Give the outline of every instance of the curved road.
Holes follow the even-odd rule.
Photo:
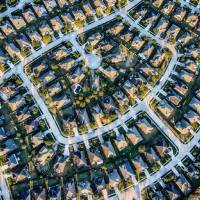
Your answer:
[[[28,89],[35,99],[37,103],[49,124],[50,128],[56,139],[60,143],[65,145],[67,150],[69,144],[78,143],[92,138],[97,137],[107,131],[112,130],[134,116],[141,111],[147,112],[153,120],[178,147],[179,148],[179,152],[177,156],[173,158],[171,162],[164,166],[162,166],[158,173],[154,174],[146,180],[139,183],[139,188],[141,189],[151,184],[160,178],[177,164],[189,153],[191,149],[196,143],[200,138],[200,131],[196,133],[189,144],[182,144],[176,136],[169,130],[152,110],[148,106],[150,102],[157,94],[163,87],[166,82],[170,76],[176,64],[178,59],[178,55],[175,48],[157,37],[153,35],[139,25],[128,17],[127,11],[131,8],[137,4],[142,0],[134,0],[136,1],[129,2],[129,4],[120,11],[116,11],[116,12],[93,23],[88,25],[82,29],[77,32],[75,32],[65,35],[40,49],[25,59],[19,64],[11,69],[6,73],[3,76],[0,80],[0,83],[5,79],[9,78],[12,74],[18,74],[21,78]],[[44,102],[38,93],[37,89],[33,85],[23,70],[25,65],[31,62],[39,57],[51,49],[68,40],[71,41],[75,48],[84,56],[84,52],[82,48],[76,41],[77,34],[81,33],[114,19],[118,15],[120,15],[132,25],[130,26],[136,27],[144,34],[154,39],[163,47],[169,48],[172,51],[173,55],[165,72],[162,78],[162,81],[152,89],[144,99],[143,101],[139,101],[137,105],[131,108],[130,111],[112,123],[102,127],[94,131],[83,136],[77,135],[74,137],[67,138],[63,136],[60,130],[55,121]],[[13,10],[11,9],[2,14],[7,15]],[[66,156],[69,152],[65,150]],[[29,2],[28,0],[23,2]],[[19,5],[22,6],[22,3]]]

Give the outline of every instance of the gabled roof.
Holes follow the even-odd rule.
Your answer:
[[[31,140],[31,144],[32,142],[33,148],[34,148],[38,146],[44,142],[43,135],[43,133],[41,132],[39,132],[37,133],[33,135],[32,134]]]
[[[175,84],[174,89],[176,92],[183,96],[186,96],[189,90],[188,86],[183,83],[178,82],[178,83]]]
[[[67,160],[66,157],[62,156],[57,156],[57,158],[53,167],[56,172],[56,173],[61,174],[63,174],[65,169]]]
[[[121,179],[116,169],[115,168],[112,172],[108,173],[109,181],[109,185],[112,187],[116,187],[121,181]]]
[[[48,92],[51,97],[57,94],[62,91],[62,90],[61,86],[59,82],[56,82],[54,83],[50,86],[48,88]]]
[[[170,1],[168,1],[163,7],[161,10],[162,13],[166,14],[170,14],[173,9],[175,5],[174,2]]]
[[[68,49],[64,46],[62,46],[60,47],[54,51],[53,52],[52,54],[54,59],[59,60],[60,60],[67,57],[70,53],[71,51],[69,53],[69,49]]]
[[[194,82],[194,75],[191,73],[185,72],[187,71],[182,70],[179,74],[180,79],[184,81],[186,84],[190,84]]]
[[[70,97],[68,95],[64,94],[62,95],[58,96],[60,97],[56,97],[52,100],[54,101],[48,105],[51,107],[54,107],[59,110],[63,108],[64,106],[68,105],[71,101]]]
[[[13,167],[17,166],[19,162],[18,163],[19,159],[18,161],[19,158],[17,154],[14,153],[10,155],[7,159],[8,159],[9,167],[13,168]]]
[[[88,149],[87,151],[88,157],[90,161],[91,165],[99,165],[103,163],[103,160],[100,152],[99,151],[99,150],[94,149],[94,151],[92,151]]]
[[[137,92],[137,88],[133,83],[128,80],[124,83],[123,87],[126,92],[133,98],[136,97]]]
[[[116,23],[113,27],[112,25],[112,28],[108,30],[110,31],[107,31],[114,35],[116,35],[120,33],[124,28],[124,24],[121,22]]]
[[[5,43],[5,47],[4,47],[8,54],[12,57],[18,56],[20,54],[20,50],[18,49],[14,43]]]
[[[54,80],[56,77],[53,71],[49,71],[47,72],[40,77],[40,81],[41,80],[43,84],[46,84]]]
[[[119,104],[120,105],[127,105],[128,107],[129,103],[129,100],[125,94],[120,90],[116,91],[113,95],[113,96],[115,99]]]
[[[192,130],[193,130],[191,126],[188,122],[183,119],[184,120],[179,121],[175,124],[175,128],[182,134],[190,134]]]
[[[175,12],[174,17],[175,18],[179,21],[182,21],[186,15],[187,13],[186,9],[182,7],[179,6],[179,8],[178,6]]]
[[[102,149],[103,152],[106,158],[108,158],[116,156],[116,154],[114,149],[110,141],[107,141],[105,142],[101,145]]]
[[[168,101],[172,103],[173,105],[177,107],[178,106],[179,106],[181,101],[183,97],[176,93],[177,92],[171,91],[173,92],[170,92],[167,96]]]
[[[141,172],[148,168],[147,164],[146,164],[140,155],[139,155],[135,156],[135,157],[131,159],[131,161],[136,170],[136,172],[140,173]]]
[[[164,0],[153,0],[153,5],[158,8],[161,6]]]
[[[170,146],[169,145],[164,139],[161,139],[160,141],[155,144],[155,148],[160,155],[161,157],[166,154],[168,154],[172,151],[172,147]]]
[[[93,194],[92,189],[91,189],[89,181],[85,181],[87,180],[79,182],[77,184],[78,190],[81,196],[82,195],[89,195]]]
[[[196,123],[200,120],[200,116],[195,112],[193,110],[189,110],[188,112],[184,114],[184,118],[188,120],[190,124]]]
[[[188,42],[193,38],[191,34],[189,32],[185,32],[178,38],[178,42],[184,45]]]
[[[57,15],[56,17],[55,17],[51,19],[50,18],[50,22],[52,26],[55,31],[61,31],[61,30],[64,26],[61,20]]]
[[[131,127],[133,128],[129,128],[127,134],[126,132],[126,136],[133,145],[135,145],[139,143],[139,142],[143,140],[142,136],[141,135],[137,129],[135,128],[137,127]]]
[[[179,188],[184,194],[185,195],[189,194],[191,190],[191,186],[189,182],[187,180],[183,174],[180,174],[180,175],[176,181],[176,184]]]
[[[164,116],[165,117],[168,119],[168,118],[172,118],[170,117],[174,114],[175,110],[165,99],[161,101],[160,101],[158,105],[157,104],[157,108]]]
[[[10,20],[17,30],[21,29],[22,27],[26,26],[26,22],[24,20],[22,16],[19,16],[15,15],[17,16],[11,15],[9,18]]]
[[[36,31],[30,31],[32,32],[28,32],[27,34],[31,41],[31,42],[35,41],[39,41],[40,42],[42,38],[40,34]]]
[[[66,0],[57,0],[58,5],[62,8],[67,5],[68,5],[68,1]]]
[[[29,178],[30,176],[29,171],[27,166],[23,166],[25,167],[18,169],[20,170],[16,170],[14,171],[16,172],[12,171],[13,175],[16,179],[16,183],[17,182],[23,181]]]
[[[40,30],[42,36],[49,35],[53,35],[53,31],[48,24],[44,23],[39,27],[39,31]]]
[[[29,108],[30,107],[24,107],[24,108],[16,112],[16,117],[18,122],[21,122],[26,120],[30,118],[31,116],[31,112]]]
[[[25,10],[24,9],[23,13],[22,13],[27,23],[29,23],[37,19],[36,18],[36,17],[34,13],[31,8],[29,8]]]
[[[188,23],[191,27],[195,27],[198,23],[199,20],[197,12],[195,15],[195,13],[191,13],[189,12],[186,19],[186,23]]]
[[[149,122],[146,118],[141,118],[143,119],[138,120],[136,123],[138,127],[142,132],[142,133],[147,134],[151,134],[155,132],[155,129]]]
[[[191,108],[193,108],[199,115],[200,113],[200,102],[197,98],[193,97],[189,104]]]
[[[154,163],[158,163],[159,162],[159,158],[156,153],[151,146],[149,149],[144,152],[144,154],[149,163],[154,164]]]
[[[74,152],[73,157],[73,161],[78,168],[85,167],[87,167],[86,158],[85,160],[85,155],[84,151],[76,151],[78,152]]]
[[[171,187],[165,188],[166,191],[170,200],[175,200],[179,198],[180,196],[180,194],[177,190],[174,185],[171,185]]]
[[[56,186],[49,187],[48,190],[48,195],[50,200],[52,200],[59,199],[57,200],[61,199],[61,186],[59,185],[54,185]]]
[[[8,104],[12,111],[15,111],[20,108],[24,105],[26,104],[25,99],[24,97],[19,94],[19,95],[16,96],[10,100],[9,100]]]
[[[126,161],[122,163],[119,167],[119,169],[122,175],[125,180],[129,180],[130,178],[132,181],[134,176],[133,171],[127,159]]]
[[[106,68],[101,70],[102,73],[103,71],[103,75],[104,74],[112,81],[113,81],[117,78],[119,74],[118,71],[111,66],[110,66]]]
[[[94,10],[93,9],[90,4],[91,3],[83,3],[82,8],[83,6],[84,13],[85,11],[86,16],[90,16],[95,14]]]
[[[77,194],[76,195],[76,191],[74,181],[73,179],[72,179],[68,181],[65,185],[63,189],[64,197],[66,197],[68,199],[75,199]]]
[[[121,134],[117,136],[115,140],[114,138],[114,142],[118,150],[121,151],[125,149],[128,145],[128,144],[125,139],[123,135],[124,134]]]
[[[43,189],[40,191],[38,189],[33,191],[34,200],[42,200],[46,199],[46,195],[47,197],[45,188],[41,188]]]
[[[22,49],[26,48],[29,47],[27,48],[32,48],[32,47],[26,36],[24,34],[20,34],[15,38],[17,39],[15,39],[21,50]]]
[[[6,21],[2,21],[0,24],[0,27],[3,33],[7,36],[11,34],[15,34],[16,32],[14,28],[8,20],[4,20]]]
[[[33,8],[35,12],[38,17],[42,17],[47,15],[47,11],[43,5],[39,4],[35,4],[33,7]]]
[[[37,130],[38,130],[39,126],[39,123],[37,119],[32,121],[27,121],[24,123],[24,127],[26,131],[28,134],[33,132]]]
[[[44,3],[46,8],[48,11],[49,12],[51,12],[55,7],[56,9],[57,5],[56,1],[52,0],[43,0]]]
[[[3,100],[7,100],[14,95],[17,91],[16,90],[16,86],[13,84],[9,84],[5,86],[4,85],[1,87],[0,88],[0,96]]]
[[[71,14],[70,13],[66,13],[64,11],[61,15],[62,20],[67,24],[69,23],[73,23],[74,21],[74,20]]]

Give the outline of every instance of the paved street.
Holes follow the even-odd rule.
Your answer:
[[[17,73],[21,77],[24,82],[24,83],[34,97],[37,103],[40,107],[45,117],[49,123],[50,128],[58,142],[62,144],[67,145],[80,142],[84,140],[88,140],[92,138],[97,137],[99,133],[99,131],[94,131],[96,132],[88,133],[83,139],[83,136],[79,135],[74,137],[68,138],[67,138],[63,136],[61,131],[57,125],[54,119],[42,99],[39,95],[36,89],[30,81],[26,74],[24,72],[24,66],[29,63],[33,61],[47,52],[53,48],[66,41],[70,41],[74,46],[81,54],[84,58],[85,54],[85,53],[83,49],[78,43],[76,40],[77,34],[79,34],[86,31],[96,27],[109,21],[113,19],[122,12],[128,11],[131,8],[140,2],[140,0],[138,0],[131,2],[130,3],[120,11],[116,11],[116,12],[93,23],[88,25],[82,29],[77,32],[73,32],[66,35],[54,41],[35,52],[26,58],[14,68],[11,69],[11,70],[4,74],[4,76],[0,79],[0,83],[5,79],[9,78],[12,74],[16,74]],[[101,134],[106,131],[108,131],[114,127],[112,125],[108,125],[101,128],[100,131]],[[115,127],[119,125],[120,124],[122,119],[121,119],[114,123]],[[127,116],[122,116],[126,119],[127,119]],[[64,151],[67,152],[69,151]]]
[[[1,194],[4,198],[4,200],[10,200],[11,199],[8,187],[6,183],[5,177],[3,173],[1,171],[0,173],[0,196]]]
[[[186,6],[190,8],[192,12],[195,12],[200,13],[200,9],[199,6],[195,7],[193,6],[188,2],[186,1],[188,0],[184,1],[186,0],[179,0],[177,1],[181,3],[181,6]],[[200,2],[199,3],[200,5]]]
[[[34,1],[30,0],[20,0],[18,4],[15,6],[11,7],[7,6],[7,10],[5,12],[1,13],[0,12],[0,17],[4,17],[9,15],[13,12],[19,9],[22,9],[25,4],[31,3]]]
[[[200,131],[196,133],[189,144],[182,144],[176,136],[169,130],[158,116],[150,109],[149,104],[162,89],[165,83],[166,83],[174,69],[175,66],[178,60],[178,55],[176,49],[171,45],[153,35],[147,30],[143,28],[136,22],[131,19],[128,15],[127,11],[131,8],[137,4],[142,0],[136,0],[131,2],[120,11],[117,10],[112,14],[84,27],[83,29],[64,35],[58,39],[36,51],[25,59],[20,63],[11,69],[3,75],[0,79],[0,85],[4,79],[8,79],[12,74],[18,74],[21,78],[31,94],[32,94],[41,110],[49,125],[50,129],[58,142],[65,145],[65,154],[68,155],[69,154],[68,147],[71,144],[75,144],[84,141],[89,148],[88,140],[92,138],[98,137],[102,139],[101,136],[104,133],[114,129],[119,126],[124,124],[127,120],[134,117],[141,111],[147,112],[149,115],[158,126],[166,135],[168,137],[175,143],[179,150],[178,155],[174,157],[172,161],[165,166],[162,166],[159,172],[154,174],[149,178],[142,182],[137,186],[141,189],[154,182],[160,178],[177,164],[189,153],[192,148],[200,138]],[[165,72],[160,81],[148,94],[143,101],[138,100],[138,104],[134,107],[130,108],[128,112],[112,123],[101,127],[94,131],[86,134],[82,136],[76,133],[74,137],[67,138],[63,136],[61,131],[55,120],[51,114],[48,108],[45,104],[43,100],[39,95],[37,90],[31,82],[29,78],[24,71],[24,66],[38,58],[53,48],[61,44],[62,42],[69,41],[73,44],[74,48],[81,53],[82,57],[86,57],[85,51],[81,45],[76,41],[77,35],[91,29],[103,24],[113,19],[118,15],[122,16],[124,20],[129,22],[132,27],[137,27],[141,32],[143,34],[150,37],[155,40],[164,48],[170,49],[173,55]],[[6,200],[9,200],[10,198],[6,183],[4,177],[0,175],[0,184],[3,189]],[[15,7],[9,9],[0,16],[8,15],[15,10],[23,7],[24,3],[31,2],[30,0],[23,0],[25,1],[20,1],[19,5]],[[182,0],[179,1],[184,5],[188,5],[193,11],[198,11],[186,2]]]

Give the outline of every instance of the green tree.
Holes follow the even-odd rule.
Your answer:
[[[146,145],[142,145],[138,147],[138,152],[140,153],[144,153],[145,149],[146,149],[145,146]]]
[[[46,44],[50,43],[52,40],[51,36],[49,35],[45,35],[42,37],[42,41]]]

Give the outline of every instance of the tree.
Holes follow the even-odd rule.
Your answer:
[[[18,0],[7,0],[8,5],[14,5],[17,1]]]
[[[103,16],[100,8],[97,8],[96,10],[96,14],[98,18],[102,17]]]
[[[33,115],[37,115],[39,112],[38,108],[37,107],[33,107],[32,111]]]
[[[17,132],[16,135],[19,139],[21,137],[21,133],[19,132]]]
[[[56,71],[57,70],[59,69],[58,65],[54,64],[51,65],[52,70]]]
[[[108,6],[107,8],[106,6],[106,9],[104,11],[106,15],[110,15],[111,10],[112,8]]]
[[[32,73],[32,67],[31,69],[30,65],[27,65],[25,68],[26,73],[29,75]]]
[[[84,26],[84,21],[82,20],[76,20],[75,22],[75,26],[79,29],[83,28]]]
[[[80,34],[79,37],[80,44],[81,42],[83,44],[85,40],[85,38],[84,34]]]
[[[46,44],[50,43],[52,39],[50,35],[45,35],[42,37],[42,41]]]
[[[6,160],[7,160],[5,155],[1,155],[3,156],[0,156],[0,166],[2,166],[6,164]]]
[[[4,63],[0,63],[0,71],[3,72],[5,71],[5,64]]]
[[[138,152],[140,153],[144,153],[145,149],[146,149],[145,146],[146,145],[142,145],[138,147]]]
[[[46,124],[44,120],[42,119],[39,120],[39,125],[43,128],[47,127],[46,126]]]
[[[40,47],[40,42],[35,40],[32,42],[32,45],[35,50],[36,49]]]
[[[87,50],[89,53],[93,51],[94,48],[93,45],[92,45],[88,43],[85,45],[86,52]]]
[[[21,85],[22,84],[22,80],[18,78],[15,80],[15,84],[17,85]]]
[[[67,33],[71,31],[73,29],[72,24],[68,23],[64,26],[63,31],[63,32],[67,32]]]
[[[29,95],[28,94],[25,98],[25,99],[28,104],[32,102],[33,100],[31,96]]]

